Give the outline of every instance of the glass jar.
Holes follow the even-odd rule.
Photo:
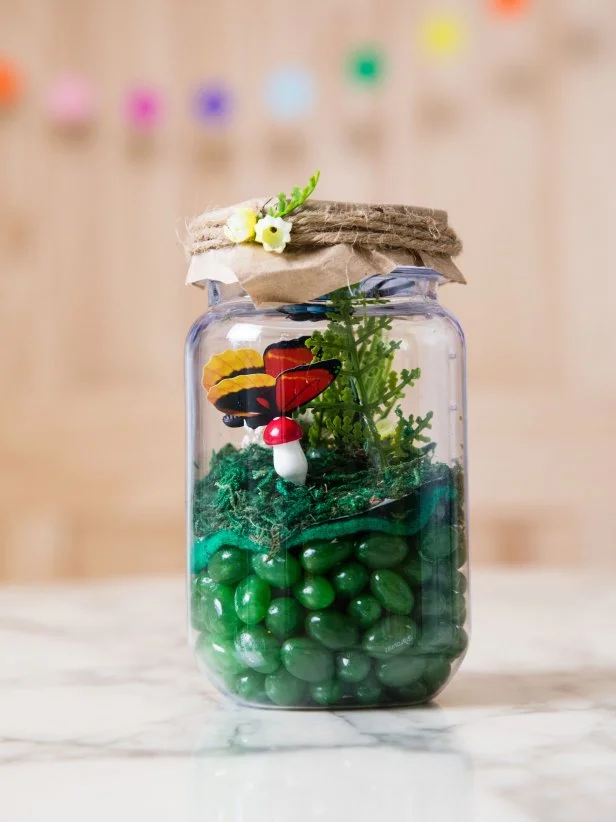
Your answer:
[[[466,514],[465,343],[457,320],[438,303],[439,274],[431,269],[404,267],[303,305],[257,309],[239,286],[210,283],[210,308],[190,329],[186,344],[189,586],[191,635],[198,663],[218,688],[244,704],[275,707],[312,708],[409,705],[429,701],[446,685],[462,660],[467,646],[468,541]]]

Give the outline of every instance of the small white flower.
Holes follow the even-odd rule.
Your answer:
[[[257,221],[255,228],[255,237],[256,241],[262,243],[264,250],[273,252],[281,253],[290,239],[292,224],[280,217],[275,217],[268,215]]]
[[[257,214],[251,209],[244,207],[240,207],[235,210],[233,214],[229,217],[224,227],[225,236],[234,243],[241,243],[253,240],[255,236],[255,228],[257,221]]]

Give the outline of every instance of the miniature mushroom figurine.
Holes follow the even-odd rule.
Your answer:
[[[300,444],[303,433],[301,426],[295,421],[289,417],[281,416],[273,419],[265,428],[263,435],[263,440],[266,445],[273,447],[273,454],[274,468],[279,476],[297,485],[305,485],[308,467],[306,457]]]

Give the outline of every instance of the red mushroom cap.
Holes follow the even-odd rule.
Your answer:
[[[273,446],[296,441],[301,439],[303,435],[303,430],[299,424],[289,417],[282,416],[273,419],[266,427],[263,434],[263,439],[266,445]]]

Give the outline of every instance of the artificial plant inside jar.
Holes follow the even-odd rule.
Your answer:
[[[186,344],[188,507],[187,517],[191,634],[199,664],[218,687],[243,703],[274,707],[321,708],[415,704],[432,699],[452,677],[467,648],[467,586],[465,348],[461,326],[438,301],[438,286],[446,281],[465,282],[452,259],[462,248],[443,211],[411,207],[328,202],[309,199],[318,181],[318,173],[304,189],[203,214],[189,225],[189,282],[209,288],[209,309],[191,328]]]

